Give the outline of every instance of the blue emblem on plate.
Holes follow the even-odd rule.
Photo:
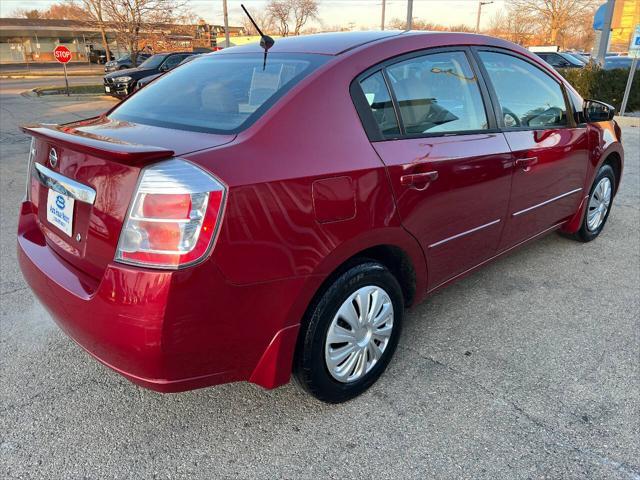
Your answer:
[[[64,209],[65,207],[65,200],[63,196],[59,195],[56,198],[56,204],[59,209]]]

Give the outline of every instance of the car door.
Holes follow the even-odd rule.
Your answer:
[[[581,200],[586,193],[583,189],[588,165],[588,141],[586,127],[575,123],[562,83],[527,58],[510,52],[477,48],[476,52],[488,82],[499,124],[515,157],[508,219],[499,250],[507,249],[569,219],[577,210]]]
[[[503,135],[495,127],[495,119],[488,103],[484,84],[473,67],[466,48],[426,51],[399,58],[367,72],[359,78],[363,99],[360,103],[371,115],[360,115],[373,140],[373,146],[387,168],[403,226],[419,240],[427,256],[429,288],[434,288],[495,254],[499,241],[508,204],[511,175],[511,153]]]

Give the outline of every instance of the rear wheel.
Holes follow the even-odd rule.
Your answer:
[[[588,242],[593,240],[600,234],[604,227],[608,218],[611,208],[615,186],[615,175],[611,165],[605,164],[600,169],[592,185],[589,196],[587,200],[587,207],[581,228],[575,235],[576,239],[583,242]]]
[[[394,352],[399,338],[404,306],[401,288],[394,276],[381,263],[366,261],[349,269],[335,280],[312,307],[303,325],[303,331],[294,366],[294,374],[299,384],[307,391],[322,401],[333,403],[346,401],[362,393],[376,381],[386,368]]]

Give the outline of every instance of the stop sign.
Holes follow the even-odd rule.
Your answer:
[[[66,63],[70,61],[71,57],[71,51],[66,47],[62,45],[60,45],[55,48],[53,52],[55,57],[58,62],[62,63]]]

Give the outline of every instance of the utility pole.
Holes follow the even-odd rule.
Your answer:
[[[412,29],[412,21],[413,13],[412,15],[413,7],[413,0],[408,0],[407,9],[407,15],[406,30],[408,31]]]
[[[385,14],[386,4],[386,0],[382,0],[382,11],[381,26],[381,30],[384,30],[385,28]]]
[[[596,54],[596,61],[600,66],[604,65],[607,50],[609,42],[611,28],[615,4],[615,0],[608,0],[606,4],[604,20]]]
[[[478,3],[476,26],[475,33],[479,33],[480,29],[480,22],[482,6],[487,5],[493,3],[493,1],[485,1],[479,0]]]
[[[224,19],[225,41],[226,43],[225,48],[231,47],[230,46],[229,30],[228,17],[228,11],[227,0],[223,0],[223,13]]]

